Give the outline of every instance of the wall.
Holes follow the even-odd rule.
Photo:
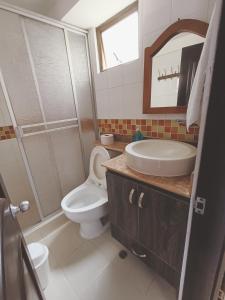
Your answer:
[[[91,60],[94,76],[94,80],[96,95],[97,115],[98,119],[175,119],[185,119],[185,115],[143,115],[142,110],[143,80],[143,65],[144,67],[143,55],[145,47],[150,46],[159,35],[171,24],[179,18],[193,18],[208,22],[214,5],[214,0],[152,0],[139,0],[139,40],[140,58],[130,63],[115,67],[106,71],[99,73],[98,68],[95,33],[94,29],[90,30],[89,35],[89,39],[91,56]]]

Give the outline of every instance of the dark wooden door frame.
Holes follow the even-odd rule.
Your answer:
[[[224,81],[225,59],[225,0],[223,0],[223,6],[219,29],[217,46],[213,71],[211,88],[208,109],[205,126],[203,142],[199,171],[195,195],[206,199],[206,207],[204,215],[193,214],[188,256],[184,283],[184,287],[182,300],[211,300],[216,299],[218,290],[218,281],[221,277],[221,268],[224,256],[225,246],[225,86]]]

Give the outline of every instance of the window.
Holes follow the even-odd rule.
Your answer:
[[[135,2],[97,28],[96,32],[97,34],[97,39],[99,56],[100,68],[101,71],[136,59],[138,58],[138,2]]]

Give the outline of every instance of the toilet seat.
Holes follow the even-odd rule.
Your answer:
[[[89,179],[91,179],[95,184],[104,187],[106,190],[106,181],[105,174],[106,170],[105,169],[101,164],[107,160],[111,159],[110,158],[110,156],[108,152],[104,147],[100,146],[96,146],[92,151],[90,159],[89,172]]]
[[[71,192],[65,196],[62,203],[62,206],[65,210],[65,207],[71,211],[69,212],[75,212],[79,213],[87,211],[89,211],[96,208],[97,207],[102,205],[108,201],[107,194],[103,189],[90,182],[85,182],[85,183],[81,185]]]

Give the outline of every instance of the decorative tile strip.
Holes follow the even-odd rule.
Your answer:
[[[0,127],[0,141],[9,139],[16,138],[15,132],[13,126],[3,126],[5,127]]]
[[[181,123],[175,120],[157,120],[135,119],[99,119],[98,121],[99,129],[100,133],[112,133],[117,135],[132,136],[135,132],[138,127],[144,135],[146,137],[150,138],[169,139],[187,142],[193,143],[197,143],[198,139],[199,132],[199,128],[196,124],[190,128],[188,132],[187,132],[185,123]]]

